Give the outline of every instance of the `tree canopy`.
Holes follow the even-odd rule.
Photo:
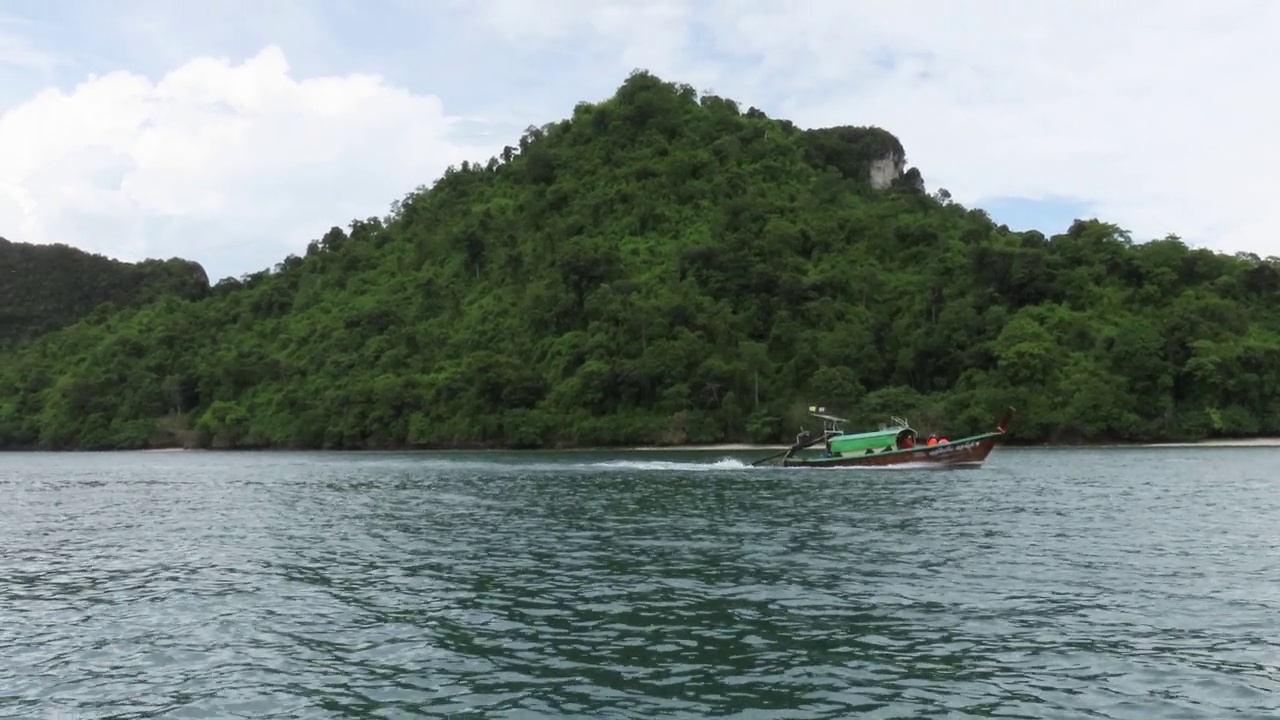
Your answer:
[[[125,263],[63,245],[36,245],[15,243],[0,237],[0,349],[17,345],[50,331],[70,325],[106,303],[122,307],[140,305],[167,294],[195,300],[204,297],[209,289],[209,282],[202,267],[196,263],[175,258],[167,261],[149,260],[139,263]]]
[[[392,204],[389,214],[338,226],[270,270],[217,283],[206,297],[167,291],[142,306],[102,308],[0,356],[0,445],[8,447],[117,448],[183,444],[217,447],[361,448],[608,445],[790,440],[810,404],[823,404],[866,426],[903,414],[920,429],[960,435],[989,429],[1006,404],[1020,410],[1010,435],[1019,441],[1176,440],[1280,432],[1280,261],[1189,248],[1175,236],[1138,244],[1112,223],[1081,219],[1053,238],[996,225],[986,214],[924,191],[920,171],[909,168],[886,190],[872,188],[870,169],[878,160],[906,158],[898,139],[881,128],[808,129],[638,71],[603,103],[580,103],[566,120],[530,129],[493,159],[456,168]]]

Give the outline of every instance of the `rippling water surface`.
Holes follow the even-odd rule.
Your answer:
[[[168,453],[0,455],[0,717],[78,717],[828,718],[973,717],[1034,718],[1207,718],[1280,716],[1280,449],[1018,450],[1000,447],[982,470],[754,470],[718,454],[448,454]]]

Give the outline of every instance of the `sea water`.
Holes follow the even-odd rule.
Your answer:
[[[980,470],[748,468],[748,453],[152,453],[0,454],[0,716],[29,718],[908,718],[1272,718],[1280,716],[1280,452],[1270,448],[1033,450],[999,447]]]

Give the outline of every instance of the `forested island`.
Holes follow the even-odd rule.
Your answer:
[[[34,245],[12,242],[0,236],[0,349],[12,347],[51,331],[70,325],[96,310],[107,314],[114,308],[140,305],[170,294],[187,299],[201,299],[209,293],[209,282],[204,270],[198,263],[175,258],[166,261],[150,260],[139,263],[126,263],[64,245]]]
[[[69,298],[97,273],[75,258],[0,274],[9,343],[0,352],[0,447],[84,449],[172,447],[353,449],[658,445],[790,441],[812,403],[838,409],[857,427],[907,415],[917,428],[957,435],[988,430],[1006,405],[1019,408],[1010,436],[1014,442],[1179,441],[1280,433],[1280,260],[1191,249],[1175,237],[1136,242],[1112,223],[1080,219],[1056,236],[1014,231],[926,186],[896,137],[883,129],[846,126],[806,130],[722,98],[637,71],[606,102],[580,103],[564,121],[533,128],[488,162],[466,163],[393,203],[389,213],[337,227],[273,268],[202,288],[170,263],[172,281],[133,291]]]

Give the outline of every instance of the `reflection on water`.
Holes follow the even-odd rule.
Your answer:
[[[712,456],[552,454],[154,454],[0,455],[0,601],[5,621],[0,627],[0,716],[45,717],[58,708],[68,717],[640,717],[881,718],[922,716],[1032,718],[1276,717],[1280,576],[1275,539],[1280,511],[1271,471],[1278,454],[1268,449],[1197,450],[1025,451],[1004,448],[983,469],[963,471],[794,471],[750,468]]]

